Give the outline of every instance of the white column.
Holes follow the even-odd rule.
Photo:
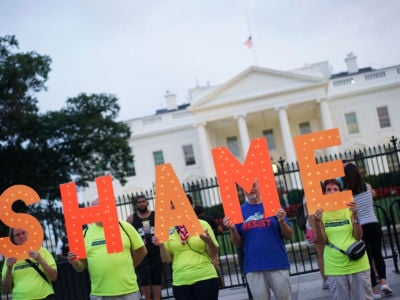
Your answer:
[[[322,98],[324,99],[317,99],[317,103],[319,103],[321,118],[323,129],[323,130],[332,129],[333,125],[331,116],[328,103],[328,99],[326,98]],[[328,155],[333,155],[338,153],[338,149],[335,145],[334,147],[330,147],[325,149],[325,153]]]
[[[279,115],[279,119],[283,140],[286,156],[286,161],[287,163],[291,163],[296,162],[296,158],[292,136],[290,129],[287,113],[287,109],[286,105],[281,107],[275,108]]]
[[[319,105],[321,117],[323,128],[323,130],[331,129],[333,126],[329,108],[328,103],[328,99],[317,99],[317,103],[319,103]]]
[[[244,115],[239,115],[235,117],[237,120],[238,127],[239,131],[243,157],[243,159],[245,158],[250,144],[250,140],[248,132],[248,130],[246,122],[246,116]]]
[[[216,176],[215,175],[215,171],[213,167],[213,163],[211,155],[211,149],[209,143],[205,126],[205,123],[200,123],[196,124],[199,142],[200,148],[201,162],[199,162],[203,167],[204,173],[207,178]]]

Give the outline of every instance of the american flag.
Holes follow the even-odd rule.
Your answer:
[[[253,46],[252,36],[250,35],[244,43],[244,45],[248,47],[248,48],[252,48]]]

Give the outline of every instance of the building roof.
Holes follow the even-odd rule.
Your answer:
[[[334,79],[338,78],[345,77],[352,75],[364,73],[374,71],[376,70],[370,67],[364,67],[366,68],[361,68],[355,73],[350,73],[347,71],[334,74],[331,75],[330,79]]]

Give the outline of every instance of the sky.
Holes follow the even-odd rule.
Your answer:
[[[65,1],[43,0],[0,0],[0,36],[15,35],[19,42],[21,52],[34,51],[52,58],[47,90],[36,95],[41,112],[58,110],[64,107],[67,99],[83,93],[102,93],[113,94],[118,98],[121,109],[118,119],[122,121],[154,114],[157,109],[165,108],[166,104],[164,97],[167,91],[176,94],[178,104],[190,103],[189,89],[208,84],[215,85],[222,84],[252,65],[284,71],[299,68],[307,64],[328,60],[333,73],[346,71],[345,57],[352,51],[357,57],[358,66],[379,68],[400,64],[400,20],[398,16],[400,1],[396,0],[193,0],[71,0]],[[243,44],[251,33],[254,47],[250,49]]]

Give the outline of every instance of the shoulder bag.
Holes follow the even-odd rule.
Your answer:
[[[349,260],[357,260],[359,259],[365,254],[366,248],[365,242],[361,240],[357,240],[349,246],[347,250],[345,251],[341,249],[335,245],[330,242],[327,242],[327,245],[332,248],[346,255],[351,259]]]

